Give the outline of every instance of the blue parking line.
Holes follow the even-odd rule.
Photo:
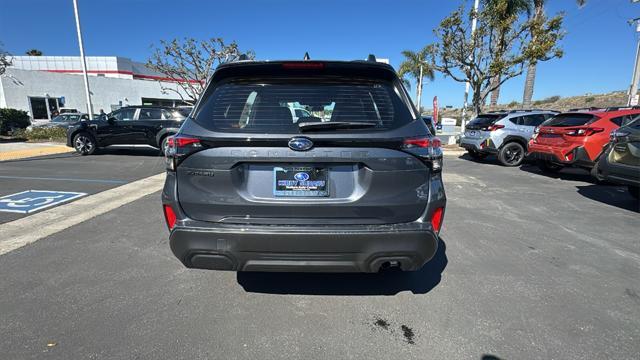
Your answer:
[[[4,179],[27,180],[36,180],[59,181],[65,181],[84,182],[95,183],[118,184],[124,184],[128,181],[118,180],[112,180],[92,179],[70,178],[41,177],[31,177],[9,176],[0,176],[0,179]]]

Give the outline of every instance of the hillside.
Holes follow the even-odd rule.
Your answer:
[[[531,108],[547,109],[551,110],[566,111],[575,108],[596,107],[601,108],[617,106],[625,106],[627,102],[627,95],[626,91],[616,91],[605,94],[588,94],[577,96],[566,97],[554,96],[545,99],[533,101]],[[523,107],[517,102],[499,105],[494,109],[485,106],[485,111],[500,110],[506,109],[508,110],[519,109]],[[461,114],[461,109],[441,109],[442,117],[450,117],[459,119]]]

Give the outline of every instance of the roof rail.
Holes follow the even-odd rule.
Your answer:
[[[594,107],[584,107],[582,108],[575,108],[569,109],[569,112],[590,111],[605,111],[605,109],[604,108]]]
[[[640,109],[640,106],[636,105],[637,106],[624,106],[612,107],[608,107],[603,111],[609,112],[609,111],[628,110],[633,110]]]

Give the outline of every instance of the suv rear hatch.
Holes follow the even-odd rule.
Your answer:
[[[431,138],[423,122],[417,121],[414,110],[392,69],[376,66],[369,71],[362,71],[363,64],[335,65],[311,62],[269,64],[241,66],[227,76],[214,77],[193,115],[185,123],[178,137],[197,142],[196,151],[180,160],[176,167],[178,200],[185,214],[195,220],[242,224],[388,224],[414,221],[424,213],[428,201],[431,155],[439,152],[439,143]],[[305,109],[313,116],[296,118],[294,109]],[[352,77],[346,78],[341,72],[350,66]]]
[[[600,118],[590,113],[564,113],[555,116],[545,122],[539,127],[538,132],[535,138],[536,143],[546,145],[557,147],[563,147],[575,143],[580,143],[584,142],[584,136],[588,136],[598,131],[603,131],[600,129],[588,126]]]
[[[496,122],[505,117],[506,114],[481,114],[472,120],[466,125],[465,130],[465,137],[472,138],[485,138],[493,128],[492,127]]]

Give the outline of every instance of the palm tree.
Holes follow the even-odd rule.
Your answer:
[[[25,54],[29,56],[41,56],[43,55],[42,51],[41,51],[37,49],[31,49],[25,52]]]
[[[528,65],[525,81],[524,91],[523,96],[523,106],[529,106],[531,103],[535,82],[537,65],[534,61]],[[534,10],[534,20],[536,20],[540,17],[544,15],[544,7],[546,0],[533,0]],[[585,0],[576,0],[577,5],[581,7],[585,5],[587,1]]]
[[[416,80],[417,84],[416,91],[416,105],[419,111],[421,111],[421,101],[424,78],[433,81],[435,76],[432,64],[427,61],[428,48],[424,47],[421,51],[416,52],[409,50],[401,51],[405,59],[400,65],[398,72],[399,76],[403,79],[403,82],[407,83],[405,76],[408,76]]]
[[[496,13],[500,15],[500,20],[505,21],[513,17],[517,17],[522,13],[526,12],[527,14],[531,14],[531,7],[530,0],[483,0],[484,8],[491,9]],[[491,92],[490,103],[490,107],[495,107],[498,101],[500,90],[499,84],[500,82],[500,76],[496,75],[492,80],[491,86],[496,88]],[[504,45],[504,34],[498,34],[501,36],[494,38],[495,44],[494,48],[501,49]]]

